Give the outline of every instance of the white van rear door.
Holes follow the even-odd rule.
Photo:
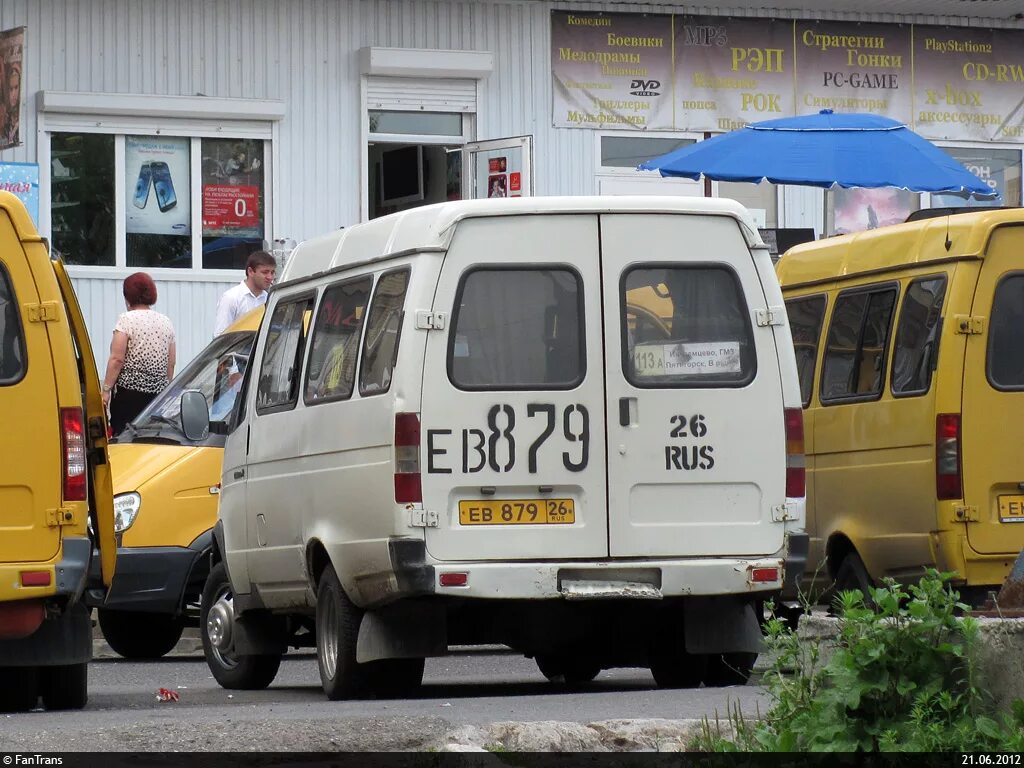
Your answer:
[[[606,342],[610,553],[612,557],[754,555],[773,553],[783,545],[783,524],[772,522],[772,508],[785,502],[785,439],[782,388],[772,329],[756,325],[756,311],[766,304],[753,260],[735,219],[725,217],[655,214],[608,214],[600,216]]]
[[[597,215],[533,215],[470,219],[459,223],[441,270],[428,332],[421,402],[421,460],[423,505],[427,515],[426,542],[430,555],[441,560],[514,560],[603,557],[608,555],[604,401]]]

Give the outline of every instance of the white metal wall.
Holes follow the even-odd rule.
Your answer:
[[[23,146],[0,153],[0,161],[36,162],[38,139],[35,100],[38,90],[81,91],[276,99],[286,102],[286,115],[281,124],[275,184],[275,234],[300,240],[358,220],[361,192],[359,185],[360,122],[358,49],[365,46],[478,50],[491,51],[495,57],[494,71],[482,85],[477,124],[478,139],[533,133],[537,194],[595,194],[595,141],[590,130],[551,127],[550,11],[553,7],[634,12],[684,12],[729,15],[767,15],[765,11],[730,10],[711,6],[505,0],[45,0],[0,0],[0,29],[27,25]],[[226,284],[162,281],[158,308],[170,314],[178,329],[183,360],[197,352],[208,337],[217,296]],[[122,305],[118,277],[75,279],[97,346],[105,349],[114,318]],[[777,15],[872,21],[979,24],[977,19],[808,12],[773,13]]]

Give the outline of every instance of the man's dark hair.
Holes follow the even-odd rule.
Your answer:
[[[277,267],[276,260],[273,255],[266,251],[259,250],[252,253],[248,256],[246,267],[247,275],[250,270],[254,271],[259,267],[266,266]]]

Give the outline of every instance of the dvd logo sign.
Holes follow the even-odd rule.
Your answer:
[[[661,82],[656,80],[635,79],[631,81],[630,90],[631,95],[642,96],[656,96],[660,95],[660,91],[656,90],[661,87]]]

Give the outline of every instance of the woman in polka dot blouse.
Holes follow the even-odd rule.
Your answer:
[[[123,293],[128,311],[121,314],[115,325],[110,353],[103,382],[103,398],[109,409],[112,432],[116,435],[147,406],[154,396],[162,390],[173,376],[175,364],[175,335],[171,321],[164,315],[151,309],[157,299],[156,285],[150,276],[142,271],[126,277],[123,284]]]

